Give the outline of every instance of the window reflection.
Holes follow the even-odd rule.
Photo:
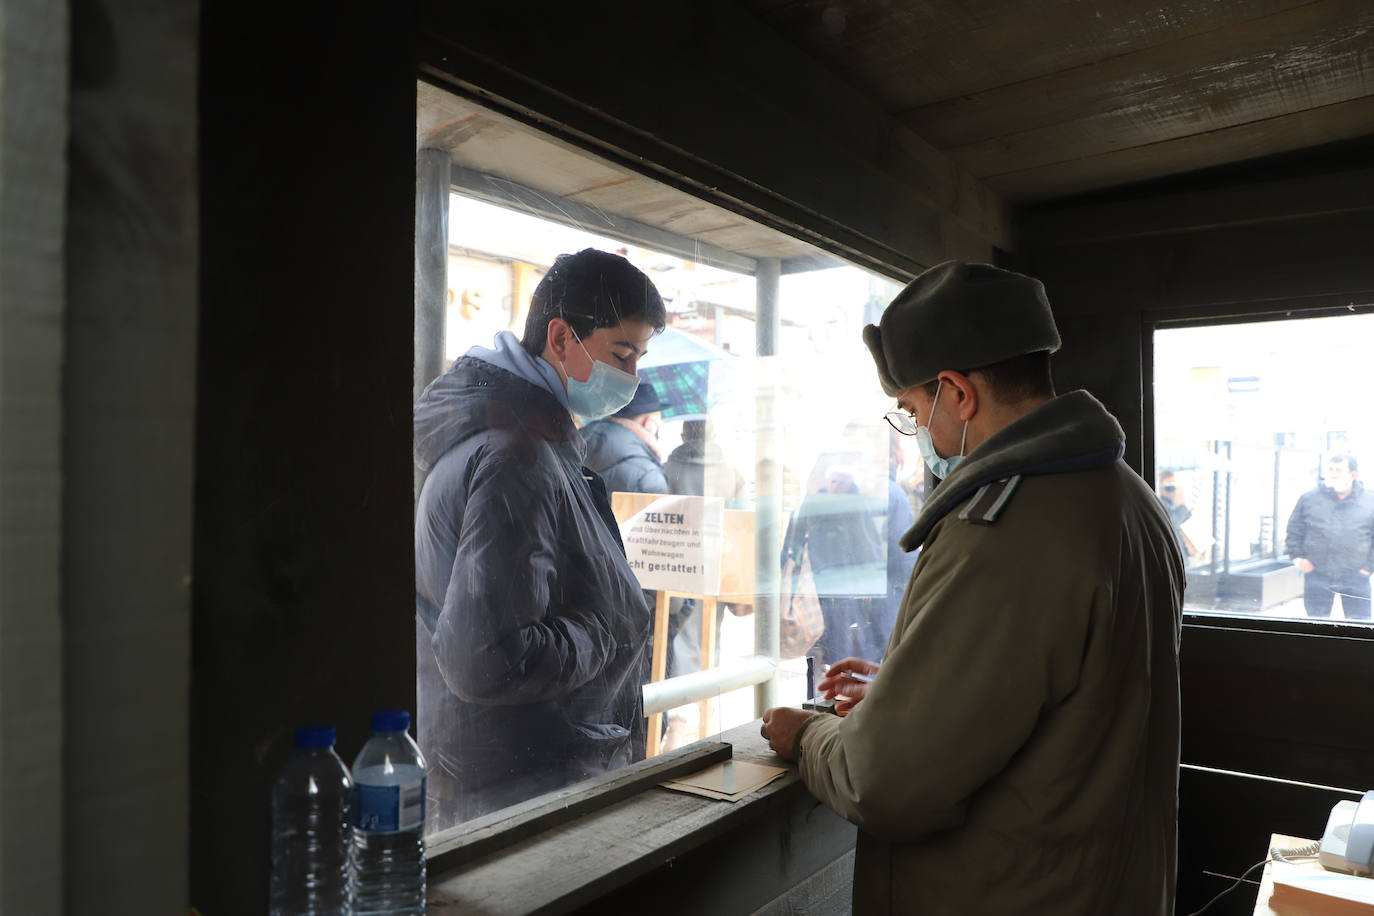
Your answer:
[[[1367,421],[1367,394],[1374,382],[1367,356],[1374,344],[1374,315],[1343,316],[1160,330],[1155,335],[1156,488],[1187,562],[1186,609],[1364,623],[1370,620],[1370,575],[1374,570],[1374,496],[1361,478],[1361,456],[1374,456],[1374,431]]]

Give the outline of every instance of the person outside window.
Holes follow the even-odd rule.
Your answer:
[[[746,502],[745,481],[739,471],[729,465],[721,448],[713,439],[710,427],[707,420],[687,420],[682,426],[682,444],[673,449],[663,466],[670,493],[702,496],[707,495],[723,497],[728,508],[743,508]]]
[[[813,795],[859,826],[853,886],[855,913],[1053,916],[1163,916],[1172,912],[1175,882],[1180,719],[1178,659],[1184,568],[1170,524],[1152,489],[1121,460],[1125,436],[1116,420],[1084,390],[1055,396],[1048,365],[1060,341],[1041,282],[989,266],[948,262],[920,274],[864,333],[885,392],[898,400],[893,425],[916,437],[932,473],[942,479],[901,544],[908,551],[922,547],[882,664],[843,659],[817,687],[842,702],[843,718],[784,707],[766,711],[761,732],[780,756],[798,759],[800,775]]]
[[[587,447],[586,465],[601,476],[608,492],[664,494],[670,492],[663,468],[658,439],[664,405],[653,385],[642,381],[631,402],[609,417],[587,423],[581,431]]]
[[[1367,620],[1371,618],[1370,574],[1374,567],[1374,495],[1367,492],[1358,478],[1358,461],[1353,455],[1334,455],[1328,459],[1322,484],[1300,497],[1289,519],[1286,540],[1287,552],[1304,575],[1304,604],[1308,617],[1326,618],[1331,617],[1335,595],[1340,595],[1345,618]]]
[[[1192,512],[1184,503],[1176,482],[1175,474],[1171,471],[1164,471],[1158,477],[1158,498],[1170,520],[1181,555],[1186,559],[1193,552],[1188,549],[1187,538],[1181,526],[1191,518]]]
[[[709,420],[694,419],[683,422],[682,444],[673,449],[663,465],[669,492],[677,495],[721,497],[729,510],[746,506],[744,478],[727,460],[723,451],[715,441]],[[670,605],[666,674],[669,678],[701,670],[702,602],[694,598],[672,598]],[[694,703],[671,711],[666,718],[664,749],[669,750],[690,743],[699,733],[699,707]],[[719,636],[726,610],[738,617],[753,613],[752,604],[722,602],[716,605],[715,622],[717,636],[714,661],[718,662],[721,650]]]
[[[825,623],[824,632],[809,653],[822,668],[850,656],[876,661],[880,660],[894,621],[889,618],[888,547],[883,538],[892,507],[885,474],[882,499],[866,497],[856,480],[856,469],[847,465],[827,465],[831,456],[822,456],[821,465],[826,468],[825,485],[807,495],[791,520],[784,537],[782,557],[798,563],[808,557]],[[906,556],[893,544],[898,556]]]
[[[618,256],[590,249],[558,257],[533,294],[522,341],[506,330],[497,334],[492,348],[474,347],[428,387],[414,407],[416,467],[427,474],[416,508],[416,589],[419,740],[429,765],[429,826],[437,830],[642,759],[646,740],[641,688],[646,679],[651,614],[625,554],[603,481],[584,466],[585,446],[571,415],[594,419],[610,415],[630,401],[638,386],[636,363],[666,319],[663,302],[647,276]]]

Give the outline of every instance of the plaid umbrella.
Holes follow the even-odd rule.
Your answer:
[[[729,356],[728,352],[702,339],[675,328],[667,328],[651,340],[648,353],[639,363],[638,377],[654,386],[660,398],[669,405],[663,412],[663,418],[704,418],[713,401],[710,390],[711,363]]]
[[[663,418],[702,416],[707,413],[710,367],[710,361],[700,361],[657,366],[639,370],[638,375],[644,383],[652,384],[661,399],[669,405],[662,412]]]

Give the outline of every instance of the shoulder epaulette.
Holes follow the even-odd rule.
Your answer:
[[[1023,476],[1017,475],[982,485],[959,513],[959,519],[979,524],[993,524],[1002,510],[1013,494]]]

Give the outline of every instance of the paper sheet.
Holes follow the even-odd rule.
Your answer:
[[[786,774],[788,769],[732,760],[715,764],[701,771],[673,780],[659,784],[666,788],[698,795],[705,797],[733,802],[750,794]]]

